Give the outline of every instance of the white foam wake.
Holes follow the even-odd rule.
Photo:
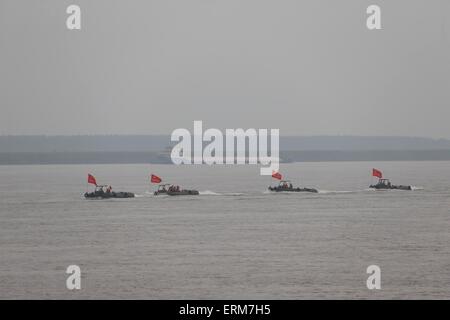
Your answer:
[[[204,191],[199,191],[199,194],[202,195],[220,195],[220,194],[210,190],[206,190]]]
[[[318,190],[318,193],[321,194],[340,194],[349,193],[353,193],[356,191],[342,190]]]

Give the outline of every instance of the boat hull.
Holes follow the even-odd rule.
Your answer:
[[[269,191],[276,192],[303,192],[318,193],[318,190],[313,188],[292,188],[274,187],[268,187]]]
[[[368,188],[370,188],[378,190],[400,190],[411,191],[412,189],[412,187],[411,186],[397,185],[392,185],[388,186],[381,184],[382,185],[377,184],[376,185],[372,185]]]
[[[199,192],[196,190],[183,190],[179,191],[167,191],[166,194],[172,196],[190,195],[199,195]]]
[[[84,196],[87,199],[103,199],[122,198],[134,198],[135,196],[135,194],[130,192],[114,192],[106,193],[93,192],[89,193],[85,193]]]

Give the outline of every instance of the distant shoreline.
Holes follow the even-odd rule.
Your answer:
[[[0,152],[0,165],[25,165],[80,164],[172,164],[169,153],[163,151],[159,152],[153,151],[148,152],[142,151],[101,151],[97,152]],[[280,151],[281,163],[306,162],[332,162],[355,161],[450,161],[450,149],[443,150],[313,150],[291,151]]]
[[[114,135],[110,136],[0,136],[0,165],[69,164],[172,164],[170,155],[174,142],[170,142],[170,136],[154,135],[140,135],[129,136]],[[280,136],[280,157],[282,163],[301,162],[358,161],[450,161],[450,140],[410,137],[344,136]]]

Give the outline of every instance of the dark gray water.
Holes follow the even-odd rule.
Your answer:
[[[320,188],[320,194],[270,194],[265,191],[272,179],[260,176],[258,166],[191,166],[177,167],[170,165],[96,165],[0,166],[0,298],[127,298],[211,299],[230,298],[262,299],[345,298],[446,298],[450,298],[450,162],[331,162],[285,164],[280,170],[296,184]],[[112,184],[115,190],[137,192],[138,198],[121,200],[84,200],[81,195],[86,189],[86,176],[88,172],[95,175],[99,183]],[[148,177],[151,172],[158,174],[165,180],[201,190],[201,195],[196,197],[153,197]],[[394,183],[415,185],[415,191],[368,191],[372,166],[381,169]],[[66,267],[72,264],[80,265],[82,273],[82,289],[77,291],[66,290]],[[381,267],[382,290],[368,290],[366,286],[366,267],[373,264]]]

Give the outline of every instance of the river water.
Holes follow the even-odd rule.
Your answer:
[[[450,162],[324,162],[283,164],[280,171],[296,185],[319,188],[319,194],[300,193],[274,194],[266,191],[268,185],[276,183],[270,177],[260,176],[258,166],[101,165],[0,166],[0,299],[30,298],[35,299],[287,299],[375,299],[450,298]],[[86,173],[94,173],[99,183],[111,184],[114,190],[135,192],[138,196],[132,199],[86,200],[81,196],[86,190]],[[201,195],[183,197],[153,196],[154,187],[149,182],[150,172],[159,175],[164,181],[199,190]],[[414,191],[368,191],[372,166],[380,169],[396,184],[414,185]],[[81,267],[81,290],[70,291],[66,287],[66,268],[73,264]],[[381,290],[367,290],[368,265],[378,265],[381,269]]]

